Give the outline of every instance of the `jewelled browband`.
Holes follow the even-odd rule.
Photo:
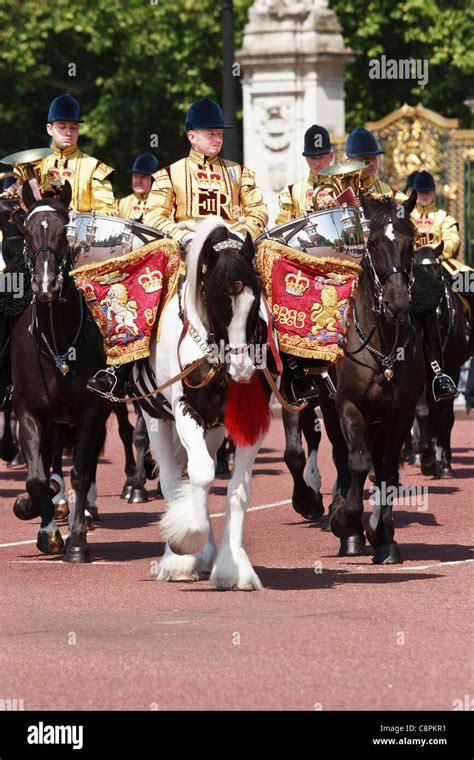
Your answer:
[[[213,245],[213,249],[216,251],[220,251],[226,249],[241,249],[242,245],[242,242],[231,239],[227,239]]]

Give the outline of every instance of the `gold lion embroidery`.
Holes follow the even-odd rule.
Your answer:
[[[311,332],[314,336],[322,329],[332,332],[338,332],[336,325],[340,318],[340,308],[348,302],[348,299],[344,299],[339,302],[336,287],[332,285],[327,285],[322,288],[321,295],[321,303],[315,302],[312,307],[311,314],[311,321],[313,325]]]
[[[126,287],[122,284],[114,284],[109,289],[105,297],[100,303],[101,307],[106,307],[106,317],[108,325],[114,325],[110,335],[118,334],[124,330],[128,330],[134,335],[139,335],[139,330],[135,323],[138,311],[136,301],[133,300],[128,303],[128,293]]]

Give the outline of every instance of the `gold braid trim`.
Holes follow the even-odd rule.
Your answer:
[[[270,253],[271,257],[275,260],[282,258],[306,265],[312,269],[326,269],[329,271],[344,275],[360,275],[363,271],[361,266],[355,262],[339,259],[336,254],[334,257],[321,257],[313,256],[284,245],[274,240],[266,239],[257,245],[257,259],[259,264],[260,272],[262,269],[261,265],[264,255]]]

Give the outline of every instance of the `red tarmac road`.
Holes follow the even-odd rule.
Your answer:
[[[282,459],[283,431],[280,420],[275,420],[255,466],[253,508],[246,518],[246,549],[265,587],[261,592],[217,592],[207,581],[194,584],[158,583],[150,579],[150,565],[164,550],[158,522],[164,501],[153,499],[144,505],[129,506],[118,498],[124,478],[121,446],[113,421],[98,477],[101,526],[88,535],[95,563],[81,566],[64,565],[60,558],[40,556],[34,544],[39,521],[19,522],[12,514],[13,498],[24,489],[25,469],[10,471],[1,464],[0,540],[0,699],[21,699],[25,709],[147,710],[154,709],[277,709],[452,710],[454,702],[472,694],[472,593],[469,582],[473,567],[471,511],[474,477],[474,426],[470,420],[457,421],[454,433],[454,480],[437,481],[419,476],[414,467],[404,467],[403,483],[429,486],[427,512],[409,504],[396,506],[397,537],[406,563],[393,567],[372,566],[371,557],[337,558],[338,539],[301,519],[290,507],[291,481]],[[217,480],[209,505],[218,536],[223,522],[225,479]],[[334,474],[328,443],[324,435],[320,460],[326,508]]]

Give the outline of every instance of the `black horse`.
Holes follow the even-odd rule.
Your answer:
[[[349,328],[346,359],[337,366],[337,387],[336,406],[347,445],[350,482],[348,489],[343,488],[334,500],[330,521],[332,532],[341,539],[351,539],[351,554],[362,553],[365,541],[362,523],[364,485],[372,465],[375,473],[376,497],[366,534],[374,550],[374,564],[389,564],[403,562],[395,540],[392,510],[394,494],[399,486],[399,461],[402,445],[411,427],[416,405],[425,381],[425,371],[420,329],[410,316],[410,291],[412,279],[414,229],[409,217],[417,198],[415,194],[406,201],[403,208],[392,200],[382,201],[364,199],[364,209],[370,224],[370,235],[358,291],[355,297],[353,317]]]
[[[442,283],[441,298],[437,311],[443,355],[444,371],[458,384],[462,365],[467,361],[469,355],[468,348],[468,319],[461,300],[451,287],[448,276],[443,269],[440,258],[445,244],[441,243],[435,248],[424,246],[417,250],[415,256],[415,264],[423,268]],[[416,407],[416,417],[420,433],[419,440],[421,472],[426,475],[433,475],[437,478],[453,478],[455,474],[451,466],[451,434],[454,423],[454,398],[438,403],[433,402],[432,394],[425,389]]]
[[[101,334],[89,316],[81,294],[77,291],[69,274],[73,263],[66,237],[71,190],[67,181],[59,199],[36,200],[28,184],[23,185],[23,201],[28,211],[24,224],[26,261],[31,278],[33,301],[12,326],[11,355],[13,382],[13,406],[19,422],[19,436],[28,471],[26,484],[28,495],[17,497],[14,511],[24,518],[41,515],[41,523],[36,544],[42,553],[55,554],[63,551],[64,543],[54,518],[54,507],[47,475],[50,466],[51,434],[53,422],[76,427],[74,464],[70,478],[76,495],[76,507],[64,558],[68,562],[89,562],[90,558],[86,535],[85,509],[109,407],[102,399],[95,397],[86,390],[87,379],[105,364]]]

